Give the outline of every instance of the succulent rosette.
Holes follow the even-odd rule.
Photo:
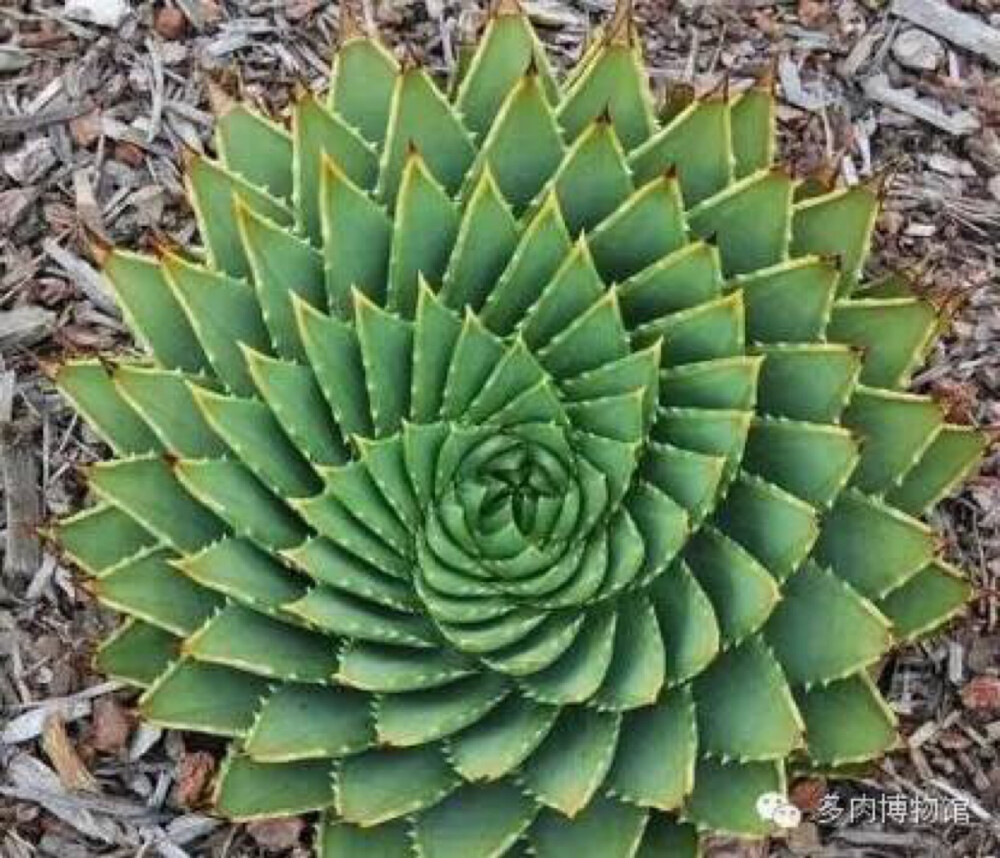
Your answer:
[[[937,403],[904,390],[941,325],[937,311],[898,278],[861,282],[879,199],[876,188],[820,189],[774,166],[775,102],[767,85],[656,107],[627,3],[595,38],[568,79],[559,81],[520,6],[499,2],[448,95],[420,64],[400,63],[373,37],[347,24],[326,101],[305,94],[292,108],[290,131],[238,104],[219,117],[216,159],[194,158],[186,176],[204,247],[148,258],[107,250],[103,267],[145,355],[62,365],[56,381],[118,456],[88,470],[96,504],[56,528],[62,546],[92,578],[93,591],[128,620],[98,654],[102,670],[142,688],[141,713],[151,722],[231,740],[214,795],[217,812],[238,820],[322,811],[316,851],[325,856],[691,856],[703,831],[766,835],[756,801],[800,770],[831,770],[881,755],[895,744],[895,722],[869,671],[893,646],[934,629],[967,601],[968,584],[939,559],[937,538],[921,517],[976,462],[985,442],[973,428],[949,425]]]

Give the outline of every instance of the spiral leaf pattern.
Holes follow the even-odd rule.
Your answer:
[[[128,619],[99,652],[101,669],[142,689],[141,712],[149,721],[231,740],[214,798],[218,812],[238,820],[322,811],[316,851],[325,856],[690,856],[702,831],[766,835],[771,825],[755,809],[761,793],[784,791],[790,772],[837,768],[881,755],[895,743],[895,720],[867,672],[893,645],[931,631],[963,606],[969,587],[939,556],[936,537],[920,517],[972,467],[985,446],[980,432],[947,423],[938,404],[904,389],[940,327],[939,312],[896,277],[865,283],[862,274],[879,201],[876,186],[834,189],[792,178],[774,162],[775,106],[768,84],[655,108],[635,28],[624,3],[566,80],[559,81],[519,4],[503,0],[447,96],[421,65],[403,64],[348,20],[326,100],[304,94],[293,107],[290,131],[238,104],[219,117],[216,159],[193,157],[186,175],[204,249],[149,258],[109,249],[102,263],[131,328],[148,352],[138,359],[69,362],[56,371],[57,384],[117,453],[87,474],[98,503],[56,527],[61,546],[90,577],[97,596]]]

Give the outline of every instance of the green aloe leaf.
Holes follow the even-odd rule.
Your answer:
[[[121,627],[102,643],[95,656],[95,666],[111,677],[144,689],[153,684],[157,678],[179,656],[181,639],[158,627],[138,620],[128,619]]]
[[[883,754],[892,748],[898,740],[895,715],[865,672],[859,672],[840,681],[803,691],[797,695],[798,703],[806,723],[809,759],[817,763],[833,766],[868,760]]]
[[[935,540],[932,531],[926,525],[874,499],[854,490],[848,490],[840,496],[827,517],[816,547],[815,557],[821,565],[826,565],[869,598],[877,600],[904,583],[930,562],[935,553]]]
[[[69,518],[63,519],[54,525],[51,532],[57,538],[62,549],[89,574],[95,575],[157,544],[157,537],[116,507],[105,503],[99,503]]]
[[[199,586],[176,570],[170,562],[176,556],[164,549],[154,549],[110,568],[101,573],[92,584],[95,593],[102,602],[125,614],[135,617],[179,636],[187,636],[197,630],[224,601],[211,591]]]
[[[330,805],[333,799],[333,785],[330,761],[308,761],[285,763],[260,763],[241,755],[229,757],[222,767],[216,787],[214,799],[216,806],[230,818],[244,820],[292,815],[322,809]]]
[[[404,821],[391,822],[372,827],[364,827],[350,824],[336,819],[334,814],[328,814],[318,836],[317,852],[320,858],[340,858],[340,856],[356,854],[361,855],[366,854],[383,858],[411,858],[412,852],[409,825]]]
[[[167,369],[177,369],[192,372],[208,369],[209,362],[182,308],[165,278],[162,266],[153,260],[115,249],[103,260],[103,273],[113,287],[117,300],[131,328],[147,346],[159,365]]]
[[[271,618],[240,606],[229,605],[218,613],[185,642],[185,651],[198,660],[226,666],[262,676],[294,681],[323,683],[329,680],[337,669],[335,643],[324,636]]]
[[[164,370],[133,364],[119,364],[112,369],[112,379],[117,390],[154,432],[166,450],[175,455],[196,458],[220,456],[226,452],[227,447],[210,426],[197,407],[192,391],[201,377],[191,376],[172,370]]]
[[[591,857],[631,854],[640,842],[649,811],[623,803],[612,798],[597,798],[572,819],[555,810],[546,810],[539,814],[528,835],[530,844],[539,858],[558,858],[567,854]]]
[[[773,792],[784,794],[786,783],[784,769],[780,762],[767,761],[757,762],[723,762],[704,757],[697,766],[694,790],[684,810],[685,817],[699,826],[726,833],[738,833],[744,836],[762,836],[771,833],[772,823],[762,818],[757,809],[757,801],[762,794]]]
[[[934,630],[963,610],[973,593],[970,583],[955,569],[935,560],[902,585],[893,590],[877,603],[881,612],[892,621],[894,634],[901,639],[910,640]]]
[[[888,650],[892,642],[889,622],[872,603],[831,572],[808,562],[786,584],[783,600],[769,620],[765,633],[768,642],[775,652],[789,681],[801,685],[825,683],[847,676],[873,664]]]
[[[686,205],[690,208],[725,189],[733,178],[733,160],[730,107],[725,98],[714,96],[700,101],[694,101],[677,115],[639,149],[631,154],[631,165],[639,182],[643,183],[669,170],[678,174]]]
[[[277,689],[264,703],[245,741],[244,752],[256,762],[278,763],[314,759],[323,759],[361,752],[373,744],[375,736],[371,722],[370,701],[367,695],[349,689],[319,686],[286,684]]]
[[[877,387],[896,388],[908,381],[909,375],[921,361],[940,325],[938,314],[929,302],[909,297],[884,299],[868,298],[866,293],[862,299],[838,302],[833,309],[827,334],[832,341],[847,343],[864,350],[865,358],[860,377],[862,383]]]
[[[330,108],[372,144],[380,144],[384,141],[399,67],[391,53],[375,39],[366,37],[359,33],[348,31],[345,27],[345,39],[337,53],[332,72],[328,98]]]
[[[699,743],[702,751],[724,759],[737,759],[742,761],[782,759],[802,744],[803,723],[778,661],[759,637],[753,637],[721,655],[708,670],[696,679],[693,686],[698,725]]]
[[[837,257],[842,274],[838,288],[840,294],[850,294],[857,284],[871,240],[879,205],[879,195],[876,188],[864,185],[857,186],[808,199],[795,205],[792,223],[792,250],[797,255],[812,253]]]
[[[607,781],[608,791],[628,803],[665,811],[679,808],[693,788],[698,744],[694,704],[689,690],[684,688],[669,693],[654,705],[640,708],[626,714],[623,719],[613,765]],[[663,765],[663,760],[670,760],[670,765]]]
[[[888,494],[887,499],[894,507],[915,516],[920,515],[950,492],[955,486],[977,464],[988,445],[988,438],[984,432],[969,427],[944,425],[916,463],[906,474],[898,486]]]
[[[613,762],[622,717],[615,713],[604,713],[585,707],[566,707],[539,747],[525,764],[522,776],[525,787],[541,803],[573,818],[589,805],[603,782]]]
[[[268,682],[263,678],[221,665],[204,664],[185,656],[159,676],[140,699],[140,711],[147,720],[170,728],[193,730],[219,736],[242,736],[251,727],[260,703],[268,692]]]
[[[486,785],[464,785],[435,807],[421,814],[416,820],[413,837],[416,853],[423,858],[463,858],[470,855],[506,854],[507,850],[531,823],[537,812],[537,805],[523,795],[516,786],[508,782]]]
[[[135,457],[94,465],[88,473],[90,485],[99,496],[127,514],[145,529],[159,537],[165,543],[182,552],[202,548],[223,535],[225,527],[220,520],[204,507],[192,502],[192,498],[179,483],[170,466],[159,457]]]
[[[440,749],[435,744],[409,749],[377,749],[343,759],[336,770],[336,810],[345,821],[364,826],[373,826],[435,806],[458,786],[458,778],[449,768]]]
[[[156,436],[141,417],[119,393],[107,369],[99,361],[72,361],[60,367],[56,372],[54,380],[60,390],[102,435],[119,455],[137,455],[159,452],[162,448]]]
[[[216,145],[222,163],[234,173],[278,198],[290,198],[292,191],[292,167],[294,149],[292,139],[282,127],[243,105],[234,104],[216,121]]]

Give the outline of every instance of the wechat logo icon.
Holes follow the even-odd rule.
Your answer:
[[[756,803],[756,809],[759,816],[764,820],[771,822],[779,828],[787,830],[796,828],[802,821],[801,811],[782,794],[775,792],[761,794]]]

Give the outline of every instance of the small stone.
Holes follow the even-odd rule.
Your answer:
[[[979,676],[970,681],[961,689],[961,699],[966,708],[973,710],[995,710],[1000,709],[1000,678],[989,676]]]
[[[139,167],[145,162],[145,154],[142,148],[135,144],[127,141],[118,141],[115,146],[114,153],[115,159],[133,167]]]
[[[300,841],[304,826],[302,819],[297,817],[260,820],[249,823],[247,830],[251,837],[264,852],[271,853],[285,852],[295,847]]]
[[[804,813],[812,813],[817,810],[828,790],[826,781],[819,778],[807,778],[798,781],[793,785],[789,793],[789,800]]]
[[[116,28],[122,23],[129,12],[129,5],[127,0],[66,0],[63,13],[67,18],[111,29]]]
[[[821,27],[829,22],[831,18],[831,13],[830,4],[824,0],[799,0],[798,7],[798,14],[801,24],[805,27],[810,28]]]
[[[215,759],[209,754],[205,752],[184,753],[179,763],[177,775],[177,783],[174,797],[177,804],[182,807],[189,808],[197,807],[203,799],[215,769]]]
[[[94,703],[92,724],[89,739],[90,745],[96,750],[111,754],[120,754],[128,744],[132,732],[133,720],[127,711],[112,697],[98,698]]]
[[[88,148],[98,140],[101,134],[101,122],[99,113],[96,109],[72,119],[69,123],[69,129],[71,137],[76,145],[82,148]]]
[[[892,47],[893,57],[905,68],[918,71],[932,71],[938,68],[943,60],[945,55],[944,47],[937,38],[923,30],[913,28],[903,31],[895,40]]]
[[[173,7],[163,7],[157,11],[154,23],[154,28],[159,35],[168,40],[177,40],[184,35],[187,24],[185,16],[180,10]]]
[[[19,149],[8,155],[3,160],[3,171],[17,184],[23,186],[34,185],[56,165],[58,159],[47,136],[39,136],[27,140]]]

